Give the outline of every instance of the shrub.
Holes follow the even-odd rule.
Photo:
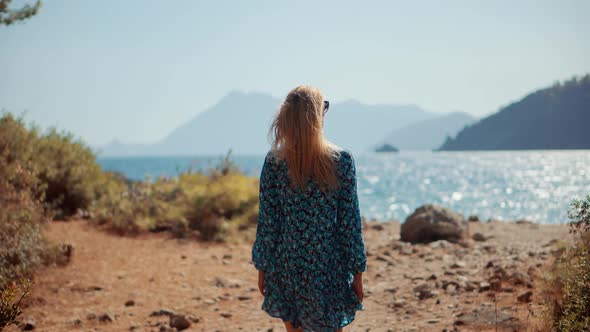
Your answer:
[[[35,154],[35,160],[38,170],[38,178],[44,186],[44,200],[58,213],[58,217],[63,218],[76,213],[79,209],[86,210],[97,197],[100,191],[102,172],[92,151],[80,141],[74,139],[73,135],[66,133],[59,133],[54,127],[46,134],[40,137],[34,146]]]
[[[92,151],[88,147],[68,133],[57,131],[54,127],[45,134],[41,135],[36,127],[27,128],[22,118],[15,118],[11,113],[3,112],[0,118],[0,157],[5,168],[0,175],[17,190],[28,190],[31,194],[56,212],[57,217],[62,218],[76,213],[78,209],[87,209],[100,193],[103,174]],[[25,170],[32,175],[23,180],[17,175],[17,169]]]
[[[550,325],[559,331],[590,331],[590,212],[590,194],[583,200],[573,200],[572,208],[569,212],[569,216],[572,221],[570,225],[570,231],[575,235],[575,242],[570,247],[566,248],[554,263],[552,271],[553,278],[548,290],[551,308]]]
[[[215,176],[204,186],[198,187],[189,193],[189,208],[187,212],[187,217],[190,227],[199,231],[204,240],[220,240],[232,229],[242,225],[255,224],[252,220],[253,209],[258,205],[258,188],[256,179],[248,177],[241,173],[233,171],[220,176]]]
[[[37,156],[36,145],[39,141],[39,137],[35,128],[27,129],[21,118],[16,118],[9,114],[3,114],[0,118],[0,283],[1,290],[12,281],[22,277],[30,277],[35,268],[43,264],[54,263],[59,256],[55,247],[46,240],[43,234],[43,229],[52,214],[47,210],[42,201],[44,197],[45,185],[38,178]]]
[[[22,313],[21,301],[29,294],[30,281],[24,280],[18,285],[12,283],[3,288],[0,288],[0,332],[6,327],[10,325],[18,325],[19,323],[18,318]]]
[[[102,191],[99,198],[92,207],[92,213],[97,221],[102,224],[108,224],[109,228],[121,234],[134,234],[145,230],[158,231],[167,230],[177,237],[189,237],[196,231],[202,240],[225,240],[239,233],[250,234],[246,231],[256,224],[258,209],[258,180],[241,173],[230,160],[228,155],[215,167],[205,172],[185,171],[175,177],[161,177],[153,181],[134,182],[128,181],[124,182],[120,177],[110,174],[106,182],[101,185]]]

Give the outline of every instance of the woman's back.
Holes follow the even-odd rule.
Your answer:
[[[265,298],[262,308],[273,316],[292,322],[295,327],[300,326],[308,330],[328,330],[345,326],[353,320],[355,311],[364,308],[350,287],[354,274],[366,270],[366,261],[356,187],[356,173],[354,160],[350,152],[341,149],[337,154],[336,169],[339,186],[336,190],[321,190],[319,185],[312,179],[308,180],[306,189],[293,188],[290,184],[289,169],[286,161],[279,158],[277,153],[271,150],[266,156],[260,179],[260,209],[256,241],[252,250],[253,261],[258,270],[265,271]]]

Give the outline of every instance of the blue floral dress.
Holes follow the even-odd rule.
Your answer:
[[[252,250],[252,261],[257,269],[265,272],[265,293],[262,309],[270,315],[292,323],[294,327],[302,327],[304,331],[335,331],[354,321],[356,310],[363,310],[363,306],[352,289],[353,275],[366,270],[366,256],[358,201],[355,162],[351,153],[346,150],[340,150],[337,171],[340,187],[336,190],[323,193],[313,180],[308,181],[307,190],[293,189],[289,184],[288,169],[285,161],[279,161],[270,150],[266,156],[260,178],[260,203],[256,237]]]

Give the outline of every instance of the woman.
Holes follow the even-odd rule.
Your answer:
[[[356,310],[363,310],[362,301],[363,297],[362,272],[366,270],[366,256],[357,196],[355,163],[351,153],[328,142],[323,136],[324,117],[329,106],[318,89],[307,86],[299,86],[288,94],[275,118],[270,131],[274,136],[273,146],[266,156],[260,178],[260,203],[256,238],[252,250],[252,260],[259,273],[259,288],[264,298],[262,309],[272,316],[282,319],[288,332],[307,331],[339,331],[354,320]]]

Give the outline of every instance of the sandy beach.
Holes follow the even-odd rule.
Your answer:
[[[207,243],[175,239],[165,233],[149,233],[134,237],[123,237],[111,234],[83,220],[66,222],[51,222],[47,236],[55,242],[72,244],[73,252],[71,262],[67,266],[44,268],[38,272],[22,320],[35,320],[35,331],[177,331],[169,325],[190,324],[185,331],[284,331],[283,324],[260,310],[262,298],[257,289],[257,273],[250,261],[252,244]],[[400,222],[364,222],[364,235],[368,257],[367,270],[364,276],[365,291],[364,310],[358,312],[355,321],[344,331],[528,331],[543,330],[538,325],[543,299],[544,266],[552,260],[555,241],[569,239],[567,226],[493,221],[468,223],[470,238],[459,245],[443,241],[413,245],[399,241]],[[10,327],[7,331],[18,331],[17,327]]]

